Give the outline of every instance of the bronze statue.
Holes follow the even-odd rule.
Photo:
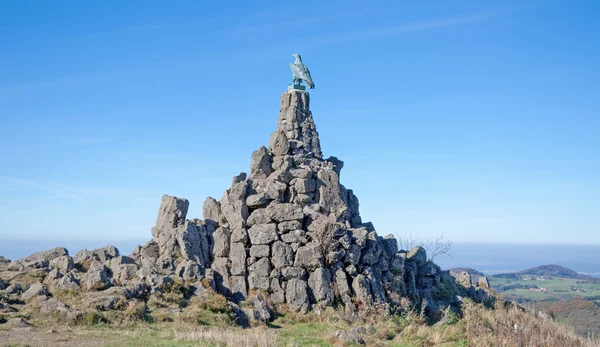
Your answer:
[[[307,67],[303,63],[300,55],[298,54],[291,55],[295,58],[295,62],[289,65],[293,75],[293,84],[288,85],[288,89],[294,89],[305,90],[305,88],[302,84],[302,81],[305,81],[306,85],[311,89],[314,89],[314,82],[313,82],[309,71]]]

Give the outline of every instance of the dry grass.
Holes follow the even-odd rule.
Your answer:
[[[202,341],[222,345],[236,347],[266,347],[277,346],[278,337],[276,332],[272,329],[264,327],[256,327],[248,329],[242,329],[234,328],[226,329],[210,327],[202,327],[193,329],[177,330],[173,333],[177,341]]]
[[[182,346],[197,345],[242,347],[247,346],[274,346],[303,345],[316,346],[341,345],[333,337],[338,330],[349,330],[354,327],[367,326],[373,327],[372,332],[362,337],[369,346],[522,346],[583,347],[600,346],[599,342],[579,337],[569,328],[552,321],[539,318],[515,305],[500,306],[493,310],[467,300],[463,307],[462,318],[459,319],[448,310],[444,321],[431,327],[419,313],[408,310],[399,315],[392,315],[382,307],[373,306],[358,312],[330,307],[314,310],[306,314],[298,313],[288,309],[286,305],[279,305],[275,320],[268,325],[255,323],[250,329],[242,329],[235,326],[234,317],[224,296],[212,292],[186,301],[185,305],[179,304],[184,295],[176,291],[153,299],[148,302],[133,300],[118,310],[99,312],[86,310],[71,318],[57,314],[41,316],[35,306],[25,306],[18,314],[31,313],[33,325],[41,327],[53,320],[58,324],[76,322],[68,327],[91,337],[96,333],[115,345],[142,346]],[[82,295],[65,291],[56,293],[56,297],[77,308]]]
[[[512,305],[507,308],[493,310],[485,309],[477,305],[470,304],[465,307],[465,318],[463,322],[466,329],[466,335],[470,344],[477,345],[512,346],[551,346],[556,347],[599,346],[591,340],[580,339],[571,329],[561,326],[550,320],[536,318],[532,313]]]
[[[583,347],[600,346],[599,342],[579,337],[570,329],[551,321],[538,318],[531,313],[513,305],[506,308],[489,309],[473,303],[464,304],[464,317],[452,324],[433,326],[417,323],[411,323],[395,338],[396,342],[422,346],[453,345],[464,346],[514,346]]]

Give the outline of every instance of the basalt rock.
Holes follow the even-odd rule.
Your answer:
[[[113,245],[91,251],[83,250],[71,258],[65,248],[57,248],[8,263],[2,257],[3,277],[0,288],[7,287],[16,295],[23,293],[26,299],[44,296],[47,290],[85,291],[84,304],[93,309],[112,309],[133,298],[160,294],[176,285],[188,288],[187,296],[204,295],[210,287],[235,302],[244,302],[257,291],[275,305],[287,304],[290,309],[305,312],[316,306],[342,305],[352,312],[375,305],[391,310],[398,306],[400,297],[433,316],[443,308],[458,301],[457,295],[467,295],[482,301],[488,296],[489,284],[483,281],[474,286],[465,275],[456,275],[458,281],[428,260],[425,249],[418,247],[408,251],[398,249],[398,243],[392,235],[380,237],[371,222],[363,222],[360,215],[358,197],[340,183],[340,176],[344,163],[336,157],[323,158],[318,135],[309,106],[309,93],[293,90],[282,94],[276,131],[271,134],[268,148],[263,146],[252,153],[250,160],[250,172],[237,175],[219,201],[208,197],[202,207],[203,219],[187,219],[189,203],[186,199],[163,195],[151,240],[135,249],[130,256],[123,256]],[[39,271],[45,278],[30,288],[6,280],[5,272],[13,278],[26,271]],[[254,307],[249,317],[262,321],[270,319],[265,301],[253,299]],[[230,302],[232,310],[244,316],[243,310]],[[63,307],[46,299],[48,307]]]
[[[140,250],[136,261],[144,270],[182,278],[189,261],[198,263],[198,269],[192,270],[193,278],[200,280],[204,269],[214,269],[215,288],[238,303],[252,290],[266,290],[275,304],[286,303],[293,309],[305,311],[316,305],[330,305],[339,302],[355,310],[354,301],[366,304],[392,304],[391,298],[406,296],[418,307],[425,297],[429,307],[441,307],[454,299],[432,289],[447,275],[427,260],[426,252],[422,247],[400,252],[394,236],[379,237],[371,222],[362,222],[357,196],[339,182],[344,162],[335,157],[323,158],[318,135],[309,106],[309,96],[307,92],[293,90],[282,94],[277,128],[271,135],[268,148],[262,146],[251,154],[249,174],[243,173],[234,177],[230,188],[225,191],[220,201],[208,197],[203,206],[204,220],[185,220],[189,204],[186,199],[164,196],[153,232],[157,253],[150,243]]]

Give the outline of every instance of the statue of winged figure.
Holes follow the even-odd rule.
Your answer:
[[[306,85],[311,89],[314,89],[314,82],[313,82],[309,71],[307,67],[303,63],[300,54],[294,54],[292,55],[295,59],[294,63],[290,63],[290,68],[292,72],[293,76],[293,83],[294,87],[302,87],[298,89],[305,89],[301,85],[301,81],[305,81]]]

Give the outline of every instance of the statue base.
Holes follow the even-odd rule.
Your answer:
[[[289,84],[287,90],[299,90],[304,91],[306,90],[305,86],[304,86],[300,84]]]

